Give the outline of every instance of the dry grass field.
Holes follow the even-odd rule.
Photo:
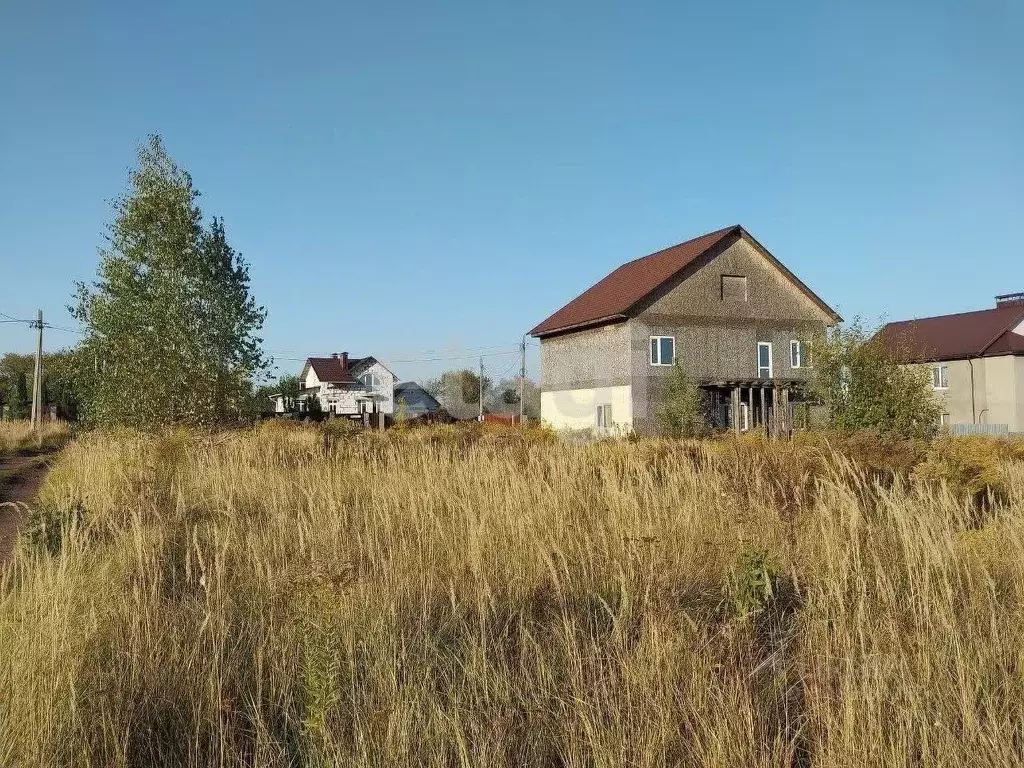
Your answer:
[[[44,421],[41,425],[41,441],[38,443],[29,420],[16,420],[12,421],[0,420],[0,458],[28,450],[39,448],[49,449],[64,444],[70,437],[70,429],[68,423],[61,421]]]
[[[1024,450],[1007,443],[941,440],[931,446],[881,442],[870,436],[831,442],[820,436],[771,445],[754,440],[559,443],[543,433],[439,429],[326,439],[316,430],[270,423],[256,430],[218,435],[85,434],[64,449],[0,588],[0,764],[14,766],[858,766],[1017,766],[1024,758]]]

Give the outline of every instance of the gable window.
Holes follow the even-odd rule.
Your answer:
[[[765,378],[769,379],[773,378],[772,353],[772,342],[758,342],[757,349],[758,373],[758,378]]]
[[[748,301],[747,280],[746,276],[730,275],[721,275],[721,298],[723,302],[744,302]]]
[[[932,368],[932,385],[934,390],[944,390],[948,389],[948,365],[934,365]]]
[[[805,344],[801,341],[797,340],[792,340],[790,345],[791,357],[791,368],[796,369],[809,367],[809,357],[806,353],[807,349]]]
[[[380,387],[382,383],[379,377],[372,373],[367,373],[360,376],[360,380],[366,387]]]
[[[653,366],[669,366],[673,364],[674,360],[674,337],[664,336],[650,336],[650,364]]]
[[[612,406],[609,404],[602,404],[597,406],[596,411],[596,425],[598,429],[606,429],[612,427]]]

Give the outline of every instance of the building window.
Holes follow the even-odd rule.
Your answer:
[[[596,414],[596,425],[598,429],[606,429],[612,427],[612,406],[608,404],[597,405]]]
[[[807,348],[803,342],[798,340],[792,340],[790,348],[791,352],[791,368],[796,369],[809,367],[809,355],[806,354]]]
[[[653,366],[669,366],[673,364],[674,360],[674,337],[660,336],[652,336],[650,339],[650,364]]]
[[[360,379],[363,384],[368,387],[381,387],[381,379],[372,373],[366,373],[361,376]]]
[[[769,342],[758,342],[757,348],[758,374],[758,378],[765,379],[769,379],[773,378],[772,352],[772,344]]]
[[[936,365],[932,367],[932,385],[934,390],[944,390],[948,389],[948,366],[944,365]]]
[[[939,423],[940,429],[948,430],[950,423],[950,414],[946,413],[940,414]]]
[[[721,275],[721,298],[723,302],[729,301],[744,302],[748,301],[747,282],[746,276],[728,275]]]

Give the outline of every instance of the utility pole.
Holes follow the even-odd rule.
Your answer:
[[[524,334],[520,345],[521,359],[519,391],[519,410],[520,426],[524,424],[525,405],[524,407],[525,389],[526,367],[526,335]]]
[[[41,308],[37,313],[37,321],[35,326],[38,330],[36,354],[35,359],[33,386],[32,415],[32,424],[38,441],[41,435],[41,413],[43,405],[41,388],[42,378],[42,350],[43,316]]]
[[[483,356],[481,355],[479,359],[479,411],[478,420],[482,423],[484,420],[483,404],[484,388],[484,373]]]

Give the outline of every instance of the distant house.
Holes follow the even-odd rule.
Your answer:
[[[983,310],[888,323],[879,333],[879,338],[892,356],[902,363],[927,366],[930,370],[932,387],[943,408],[940,422],[942,426],[965,425],[987,425],[1003,431],[1024,431],[1024,293],[997,296],[995,307]]]
[[[830,307],[740,226],[732,226],[623,264],[535,327],[530,334],[540,339],[541,385],[541,419],[554,428],[652,432],[657,430],[656,407],[661,384],[677,359],[705,392],[709,419],[714,426],[740,431],[762,425],[785,424],[791,401],[800,397],[808,378],[808,351],[804,341],[840,319]]]
[[[392,414],[394,410],[394,393],[395,375],[374,357],[350,358],[347,352],[333,354],[329,357],[312,357],[307,359],[299,376],[300,388],[297,406],[300,412],[307,410],[310,398],[317,398],[322,411],[327,414],[357,417],[364,413],[379,413]],[[284,413],[288,408],[285,396],[275,395],[275,412]]]
[[[408,420],[437,417],[444,413],[444,409],[436,398],[416,382],[409,381],[397,384],[394,389],[395,415]]]

